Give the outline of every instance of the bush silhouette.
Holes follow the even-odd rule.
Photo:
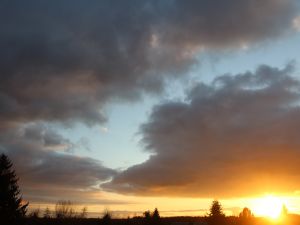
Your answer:
[[[0,221],[4,224],[21,224],[21,221],[25,216],[28,203],[24,204],[23,203],[18,184],[18,179],[15,172],[13,168],[13,164],[6,155],[2,154],[0,156]]]

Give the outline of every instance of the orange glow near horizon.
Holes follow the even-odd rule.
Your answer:
[[[128,196],[105,192],[100,194],[92,196],[95,200],[99,199],[99,204],[86,202],[87,203],[73,201],[76,207],[76,211],[80,212],[82,207],[86,206],[88,210],[88,217],[101,217],[104,211],[108,209],[115,218],[125,218],[135,216],[142,216],[144,211],[149,210],[153,210],[157,207],[161,216],[165,217],[174,216],[205,216],[209,211],[213,198],[205,198],[155,197],[148,197]],[[288,195],[268,194],[266,195],[244,198],[218,199],[222,206],[224,213],[228,216],[238,216],[245,206],[252,211],[255,217],[264,217],[275,221],[279,221],[283,203],[287,208],[289,214],[300,214],[300,195]],[[42,213],[46,207],[49,207],[51,211],[54,210],[55,203],[49,203],[35,202],[31,201],[29,207],[29,211],[36,209],[40,209]],[[109,201],[113,202],[110,205]]]
[[[253,207],[253,211],[256,216],[260,216],[269,218],[273,220],[277,220],[280,219],[281,214],[283,205],[287,206],[288,204],[287,200],[281,197],[274,196],[270,195],[263,197],[255,200],[254,206]]]

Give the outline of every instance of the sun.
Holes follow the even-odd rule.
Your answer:
[[[276,220],[280,218],[282,210],[283,205],[287,204],[286,203],[282,198],[273,196],[266,196],[262,198],[256,200],[253,209],[255,215],[260,216],[267,217]]]

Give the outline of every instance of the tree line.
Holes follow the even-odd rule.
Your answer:
[[[29,203],[23,200],[18,183],[18,178],[14,169],[13,170],[13,165],[9,158],[5,155],[1,153],[0,158],[0,225],[20,225],[24,223]],[[27,218],[36,219],[43,217],[45,219],[49,219],[54,218],[58,220],[71,219],[83,219],[87,217],[87,207],[83,207],[80,212],[77,212],[72,202],[68,201],[58,201],[56,204],[53,213],[47,206],[42,216],[40,209],[33,210],[32,212],[27,215]],[[214,200],[209,208],[209,212],[205,217],[207,224],[216,225],[226,224],[226,218],[222,208],[222,206],[218,200]],[[145,211],[142,218],[137,218],[136,223],[134,224],[157,225],[162,225],[162,220],[158,210],[156,207],[153,212]],[[251,224],[253,220],[254,216],[250,209],[244,208],[239,215],[239,221],[243,224]],[[104,225],[110,225],[112,222],[112,215],[107,209],[99,222]],[[287,214],[286,206],[283,213]]]

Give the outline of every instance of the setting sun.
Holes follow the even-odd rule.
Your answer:
[[[285,200],[279,197],[271,196],[267,196],[259,199],[255,202],[255,206],[253,208],[254,213],[259,216],[267,217],[273,219],[279,219],[280,215],[281,215],[282,207],[286,204]]]

